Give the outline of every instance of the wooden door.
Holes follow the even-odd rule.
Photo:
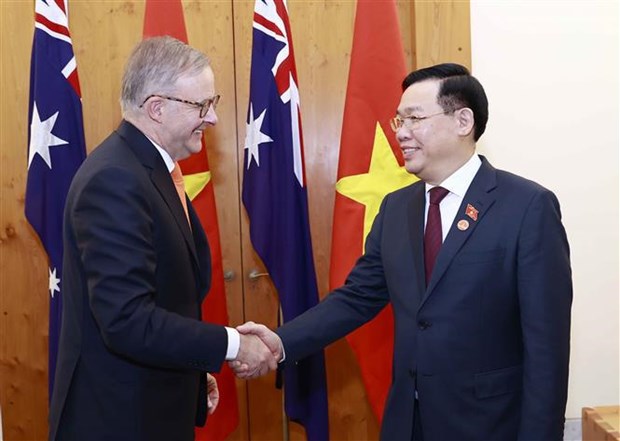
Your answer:
[[[311,229],[320,296],[327,295],[334,196],[340,137],[349,66],[356,3],[351,1],[316,0],[312,1],[289,1],[288,6],[299,82]],[[402,39],[407,67],[412,68],[452,60],[469,66],[469,5],[465,2],[418,2],[400,1],[398,5]],[[357,363],[347,343],[342,339],[326,349],[330,435],[333,440],[347,439],[366,440],[378,439],[378,424],[368,403]],[[242,260],[244,271],[245,318],[274,328],[277,324],[278,302],[275,290],[268,276],[250,277],[250,273],[265,275],[266,270],[252,249],[249,237],[247,217],[242,209]],[[271,374],[248,382],[248,401],[250,430],[253,440],[283,439],[282,408],[282,393],[274,388],[275,376]],[[251,50],[253,2],[234,2],[235,59],[237,68],[237,121],[246,121]],[[291,439],[305,439],[303,429],[294,422],[288,425]],[[239,124],[240,153],[245,135],[245,125]],[[243,161],[239,161],[239,175],[243,174]]]

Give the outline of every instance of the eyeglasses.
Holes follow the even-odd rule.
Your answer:
[[[390,120],[390,125],[393,131],[396,132],[403,126],[408,129],[412,129],[418,126],[422,121],[432,117],[449,113],[452,113],[457,110],[444,111],[426,116],[419,117],[411,115],[402,117],[397,115]]]
[[[200,118],[204,118],[208,112],[210,108],[216,109],[220,99],[220,94],[216,95],[212,98],[207,99],[202,102],[198,102],[190,101],[173,97],[155,94],[152,94],[147,97],[139,107],[142,108],[144,105],[150,98],[155,97],[183,103],[196,107],[200,109]]]

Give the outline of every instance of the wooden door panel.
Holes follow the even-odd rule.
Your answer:
[[[327,295],[334,194],[340,136],[345,98],[356,4],[349,1],[290,1],[288,5],[294,45],[300,92],[311,229],[320,296]],[[451,60],[469,65],[469,5],[464,2],[421,2],[397,1],[406,65],[410,68]],[[343,339],[327,348],[326,356],[329,396],[330,435],[332,439],[378,439],[378,424],[369,407],[357,363],[347,343]],[[276,323],[278,304],[277,295],[268,277],[249,280],[246,275],[252,271],[264,273],[265,269],[252,249],[248,231],[247,216],[242,212],[242,259],[244,268],[245,318],[273,327]],[[282,394],[274,388],[273,375],[249,382],[248,398],[250,429],[253,439],[282,439]],[[242,155],[248,97],[252,28],[253,2],[234,2],[235,50],[238,99],[237,109],[239,150]],[[289,426],[291,439],[305,439],[303,429],[292,422]],[[239,167],[241,179],[243,174],[243,164],[240,160]],[[414,45],[421,40],[425,47]]]
[[[346,1],[314,1],[310,2],[289,2],[289,15],[292,31],[300,93],[311,230],[320,297],[328,293],[328,280],[335,181],[338,161],[339,143],[349,65],[355,9],[355,3]],[[330,431],[331,439],[378,439],[378,425],[368,405],[358,368],[348,344],[341,340],[326,350]],[[273,376],[249,381],[248,393],[251,439],[265,440],[282,439],[282,393],[274,388]],[[247,113],[251,49],[253,2],[235,2],[235,35],[238,94],[238,121],[245,121]],[[277,294],[268,276],[251,280],[245,278],[245,319],[263,323],[272,328],[276,325],[278,306]],[[247,218],[243,213],[242,240],[244,274],[254,270],[260,273],[267,272],[253,250],[249,238]],[[292,422],[288,427],[291,439],[305,439],[303,428]],[[239,124],[239,141],[245,138],[245,125]],[[240,176],[244,166],[240,162]]]

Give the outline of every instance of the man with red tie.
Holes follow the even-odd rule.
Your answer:
[[[183,178],[176,162],[200,151],[203,130],[218,123],[215,110],[219,97],[216,93],[213,73],[206,55],[171,37],[157,37],[140,42],[128,60],[122,82],[121,101],[123,122],[85,161],[75,176],[68,194],[64,219],[63,318],[55,385],[50,408],[50,440],[193,440],[195,424],[201,425],[217,405],[218,393],[214,378],[207,372],[218,372],[224,360],[238,360],[256,375],[276,366],[274,357],[257,337],[241,335],[234,329],[201,321],[201,304],[210,286],[210,254],[206,236],[183,188]]]
[[[567,393],[572,289],[569,249],[557,199],[552,192],[531,181],[492,167],[488,160],[476,153],[476,142],[484,132],[488,117],[488,102],[483,87],[463,65],[441,64],[412,72],[404,80],[402,97],[392,124],[404,156],[406,169],[422,180],[386,196],[366,241],[365,252],[349,275],[344,286],[333,291],[320,304],[278,329],[276,335],[261,325],[247,324],[239,328],[240,332],[257,334],[277,353],[284,349],[284,366],[318,350],[372,319],[390,302],[394,308],[394,343],[393,376],[382,422],[381,440],[470,440],[562,440]],[[253,375],[232,362],[239,375]]]

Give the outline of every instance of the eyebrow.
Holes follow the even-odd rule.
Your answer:
[[[424,109],[420,106],[418,105],[412,105],[414,106],[409,106],[403,109],[397,109],[397,113],[400,115],[404,115],[402,114],[409,115],[416,111],[421,111]]]

